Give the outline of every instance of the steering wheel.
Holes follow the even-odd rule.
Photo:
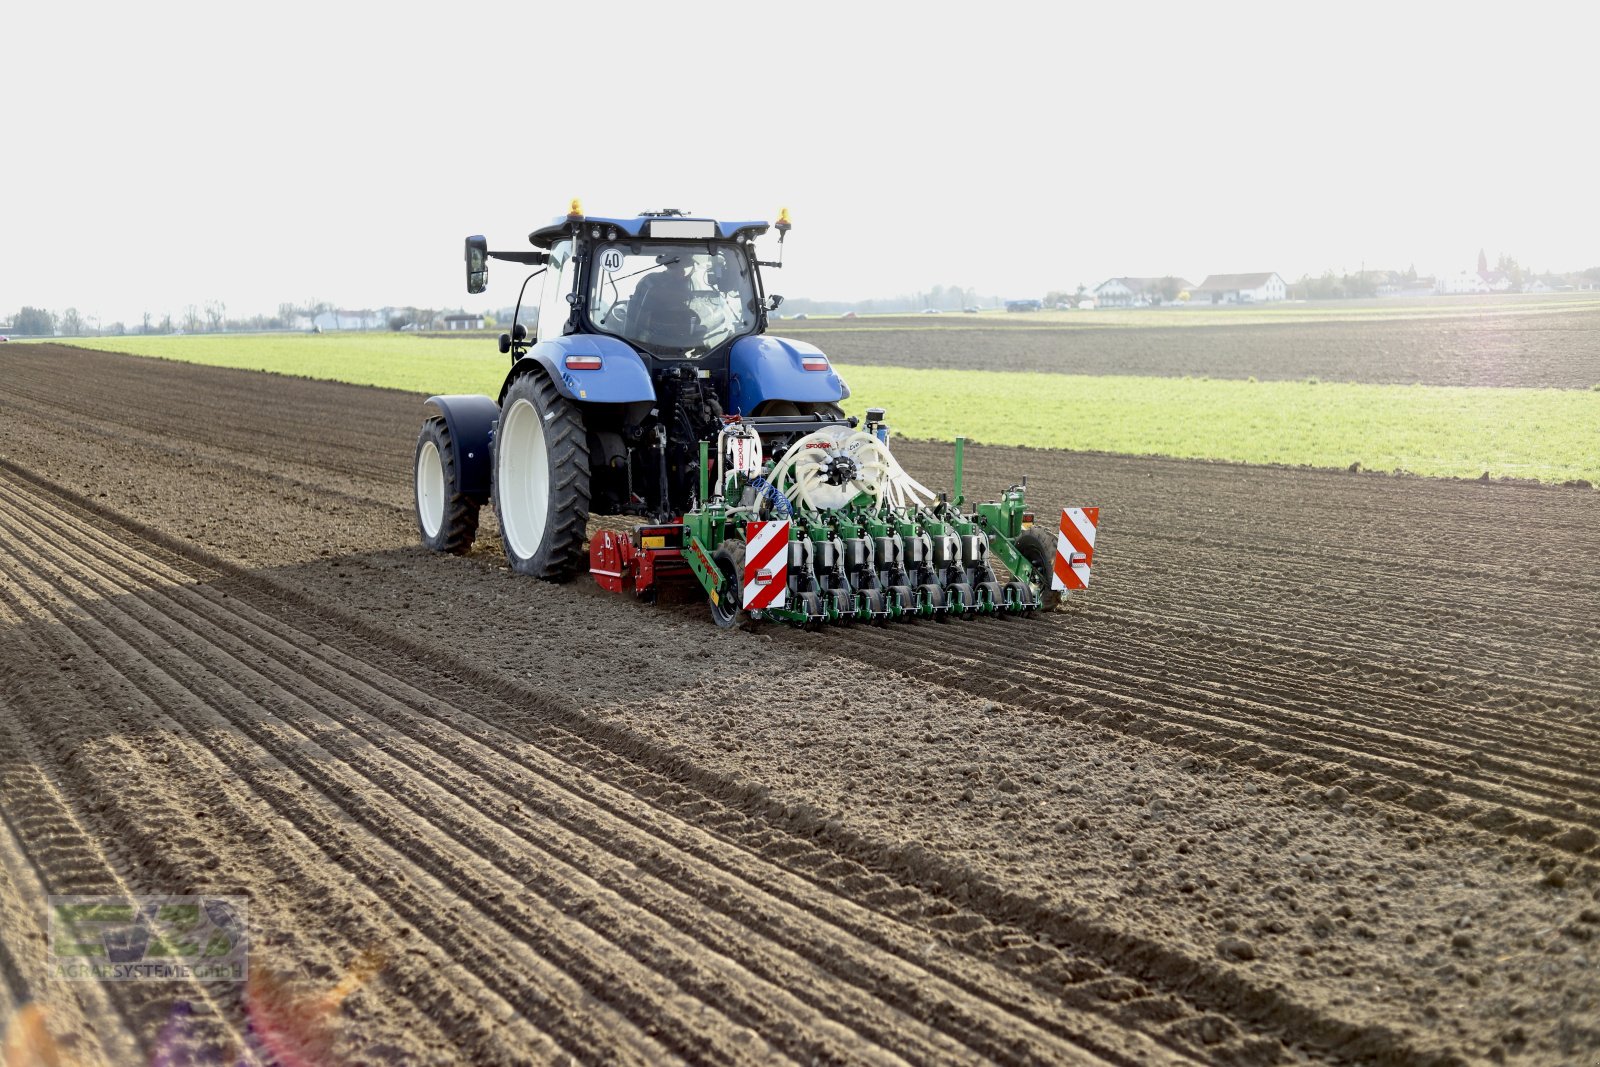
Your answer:
[[[613,305],[607,312],[604,318],[604,325],[610,325],[614,323],[620,325],[626,322],[629,300],[623,300]]]

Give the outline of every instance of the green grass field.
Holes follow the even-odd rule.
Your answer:
[[[859,414],[867,405],[886,407],[896,433],[916,438],[949,439],[960,433],[986,443],[1338,468],[1358,462],[1364,469],[1456,477],[1505,476],[1552,481],[1581,479],[1600,483],[1600,392],[1546,389],[1466,388],[1108,376],[840,366],[854,394],[846,409]],[[72,341],[82,347],[420,392],[496,393],[508,364],[488,340],[477,343],[373,333],[357,334],[101,338]]]

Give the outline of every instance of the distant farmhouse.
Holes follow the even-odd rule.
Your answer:
[[[1480,294],[1494,291],[1481,273],[1462,271],[1452,275],[1440,275],[1436,282],[1435,293],[1452,295],[1465,294]]]
[[[1164,277],[1121,277],[1109,279],[1094,289],[1093,294],[1097,307],[1139,307],[1174,302],[1180,293],[1191,290],[1193,285],[1185,279],[1168,276]]]
[[[1435,291],[1443,295],[1510,292],[1515,286],[1511,276],[1503,271],[1489,269],[1485,252],[1480,250],[1477,272],[1462,271],[1454,275],[1440,276],[1436,284]]]
[[[465,330],[477,330],[483,328],[484,318],[482,314],[466,314],[447,314],[442,317],[445,329],[450,331]]]
[[[1192,304],[1221,304],[1270,302],[1286,300],[1287,286],[1282,277],[1275,272],[1263,273],[1215,275],[1208,276],[1200,286],[1190,291]]]

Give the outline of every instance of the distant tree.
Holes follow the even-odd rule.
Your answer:
[[[20,335],[52,336],[55,331],[55,315],[48,310],[30,307],[22,307],[12,321],[12,329]]]
[[[141,333],[147,335],[151,333],[151,317],[149,311],[144,311],[142,318]]]
[[[201,322],[199,309],[193,304],[186,306],[184,314],[184,330],[189,333],[198,332]]]
[[[174,324],[170,313],[164,313],[158,332],[164,335],[170,335],[174,330]]]
[[[1513,289],[1520,291],[1526,280],[1526,273],[1514,257],[1503,253],[1498,258],[1496,270],[1507,275],[1511,282]]]
[[[209,331],[214,332],[220,332],[226,320],[226,306],[222,301],[212,300],[205,305],[205,314]]]
[[[299,310],[293,303],[279,303],[277,317],[278,321],[277,325],[281,328],[288,329],[293,327],[299,315]]]
[[[1173,303],[1183,288],[1180,279],[1174,276],[1165,276],[1157,283],[1157,293],[1160,303]]]
[[[1048,308],[1067,306],[1075,303],[1074,296],[1063,290],[1053,290],[1046,293],[1043,298],[1044,305]]]
[[[60,326],[62,336],[81,336],[84,332],[85,324],[82,317],[76,308],[69,308],[61,315]]]
[[[120,321],[112,323],[106,330],[111,336],[123,336],[126,332],[125,325]]]

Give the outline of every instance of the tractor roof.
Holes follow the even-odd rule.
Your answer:
[[[558,241],[572,235],[575,225],[599,231],[599,236],[609,236],[614,232],[617,237],[668,239],[734,239],[743,233],[749,241],[766,232],[770,225],[763,220],[720,221],[712,219],[688,216],[685,212],[670,209],[660,212],[647,212],[633,218],[602,217],[573,214],[557,217],[548,224],[530,233],[529,240],[536,247],[549,248]]]

